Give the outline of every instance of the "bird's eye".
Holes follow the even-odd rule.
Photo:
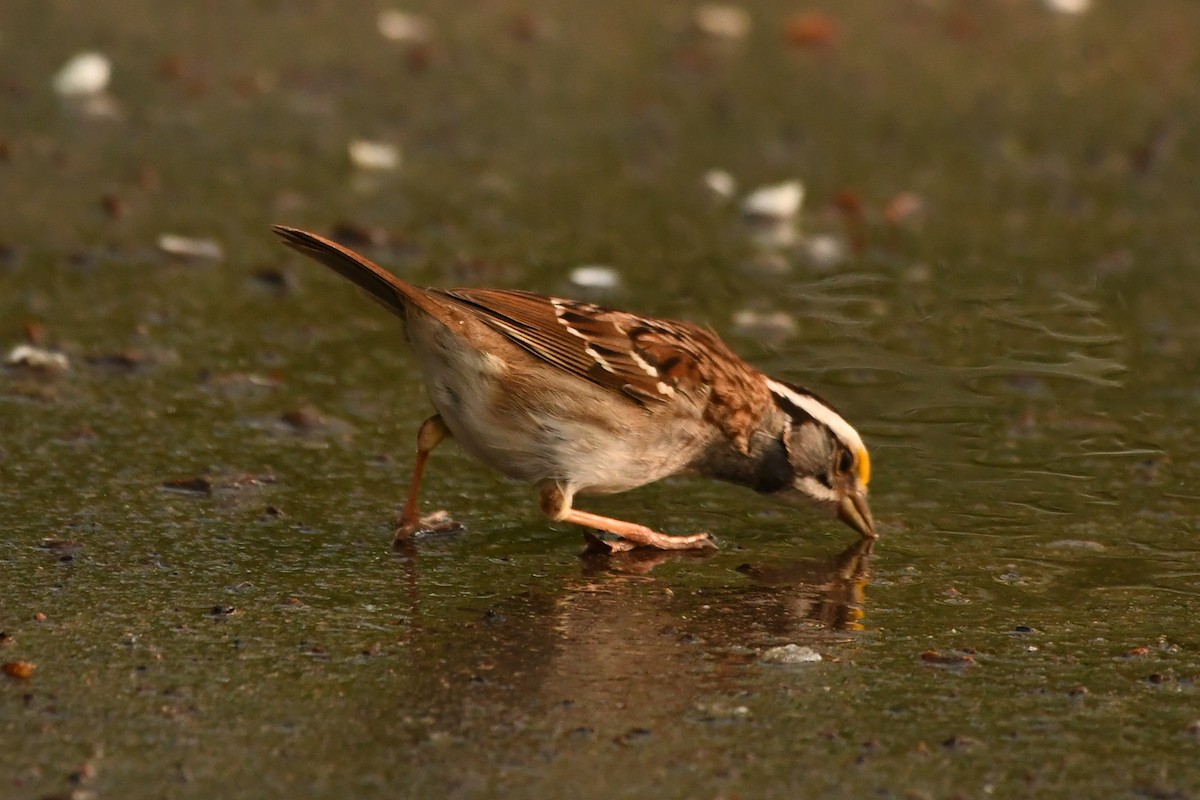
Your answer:
[[[852,453],[848,450],[842,450],[839,460],[838,467],[838,471],[842,473],[847,473],[852,469],[854,461]]]

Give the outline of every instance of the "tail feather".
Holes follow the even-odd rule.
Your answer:
[[[406,316],[406,299],[422,307],[424,298],[422,290],[398,278],[369,260],[334,242],[318,235],[298,229],[274,224],[271,228],[287,246],[315,260],[343,276],[368,293],[372,298],[402,318]]]

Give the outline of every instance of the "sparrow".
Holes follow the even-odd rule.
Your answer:
[[[456,525],[442,514],[422,518],[417,499],[430,452],[450,436],[470,455],[507,476],[536,486],[541,510],[548,518],[602,531],[612,552],[641,547],[675,550],[715,548],[710,534],[668,535],[639,524],[603,516],[574,507],[575,496],[619,493],[677,474],[694,474],[743,486],[772,497],[811,504],[844,522],[865,538],[877,537],[867,498],[872,464],[860,434],[828,403],[802,387],[768,377],[737,356],[714,332],[688,322],[652,318],[588,303],[518,290],[418,288],[351,250],[314,233],[278,225],[272,228],[286,245],[339,273],[404,321],[407,337],[436,413],[420,425],[409,493],[393,541],[402,547],[419,531]]]

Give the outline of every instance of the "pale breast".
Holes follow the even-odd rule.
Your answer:
[[[515,479],[530,482],[558,480],[580,493],[614,493],[637,487],[682,470],[704,449],[712,429],[701,420],[701,405],[681,399],[675,404],[650,410],[560,370],[521,362],[525,371],[514,376],[498,356],[469,347],[440,323],[409,320],[409,337],[420,364],[431,401],[462,448],[482,462]]]

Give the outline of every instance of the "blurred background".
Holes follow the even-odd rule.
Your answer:
[[[0,732],[0,795],[19,797],[447,796],[452,797],[960,797],[1200,797],[1197,478],[1200,119],[1200,10],[1193,0],[927,0],[721,3],[474,0],[454,2],[7,2],[0,12]],[[837,523],[730,487],[679,479],[585,506],[671,531],[714,530],[723,550],[710,558],[579,559],[579,531],[541,519],[530,488],[501,480],[449,446],[433,455],[425,496],[467,524],[467,532],[392,553],[389,530],[406,488],[417,426],[430,410],[395,321],[335,276],[283,250],[268,225],[303,226],[346,243],[419,284],[526,288],[709,325],[756,366],[828,397],[862,432],[873,454],[872,503],[883,538],[868,556]]]

